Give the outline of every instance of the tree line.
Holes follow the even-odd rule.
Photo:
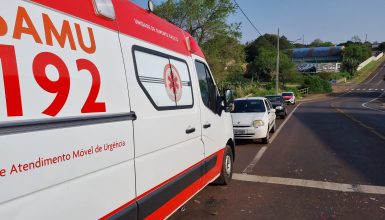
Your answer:
[[[228,16],[236,12],[236,5],[230,0],[167,0],[155,8],[156,14],[172,23],[189,32],[197,41],[203,50],[205,54],[211,69],[217,81],[222,81],[235,79],[240,80],[243,78],[259,82],[269,82],[274,78],[276,73],[277,41],[277,35],[271,34],[266,34],[258,37],[254,40],[245,44],[241,43],[240,23],[227,23]],[[298,75],[294,64],[291,59],[291,49],[302,47],[321,47],[336,46],[331,42],[325,42],[320,39],[316,39],[309,44],[305,44],[290,42],[284,35],[280,39],[280,63],[279,67],[280,75],[282,81],[294,81]],[[353,75],[359,64],[372,55],[371,45],[367,42],[363,42],[356,36],[351,40],[338,45],[346,47],[342,53],[342,61],[344,70]],[[385,51],[385,42],[380,46]]]

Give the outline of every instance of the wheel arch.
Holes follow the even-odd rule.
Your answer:
[[[228,140],[226,145],[230,146],[233,154],[233,160],[235,160],[235,143],[233,139],[230,139]]]

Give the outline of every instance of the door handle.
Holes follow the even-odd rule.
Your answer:
[[[206,129],[211,127],[211,124],[209,123],[207,123],[203,125],[203,128]]]
[[[185,132],[186,132],[186,134],[194,133],[196,129],[193,127],[191,128],[187,128]]]

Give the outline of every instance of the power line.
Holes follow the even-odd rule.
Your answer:
[[[238,3],[237,4],[236,0],[233,0],[233,1],[239,9],[241,12],[246,18],[253,28],[257,31],[260,36],[262,36],[261,32],[259,31],[249,18],[246,14],[242,9]]]

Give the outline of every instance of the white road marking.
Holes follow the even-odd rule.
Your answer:
[[[370,80],[363,84],[369,84],[369,82],[371,82],[378,74],[378,73],[382,71],[382,70],[385,66],[384,64],[374,75]]]
[[[360,91],[362,89],[357,89],[355,90]]]
[[[311,180],[288,178],[276,177],[272,177],[252,175],[233,173],[233,179],[235,180],[260,183],[265,183],[281,185],[302,187],[319,189],[336,191],[347,192],[363,193],[372,194],[385,195],[385,186],[362,185],[356,184],[351,184],[328,182]]]
[[[368,104],[375,101],[380,98],[385,94],[385,92],[382,93],[377,97],[369,101],[362,104],[361,106],[365,108],[381,112],[385,112],[384,110],[372,108],[367,106],[367,104]]]
[[[246,174],[252,172],[255,166],[262,157],[263,155],[266,151],[268,146],[263,146],[258,152],[253,159],[249,164],[243,171],[242,173]],[[290,114],[286,117],[286,119],[272,136],[270,139],[270,142],[273,142],[278,135],[294,113],[297,109],[300,106],[304,103],[314,102],[319,101],[316,99],[314,100],[310,100],[300,103],[297,104],[297,105]],[[346,92],[338,96],[328,100],[329,101],[334,100],[338,98],[351,93],[350,91],[348,92]]]
[[[258,152],[251,162],[249,164],[243,171],[243,173],[251,173],[251,172],[257,163],[262,157],[266,151],[268,146],[263,146]],[[304,103],[307,103],[317,101],[317,99],[315,100],[310,100],[297,104],[297,105],[293,110],[287,117],[286,119],[272,136],[270,140],[270,142],[273,142],[283,128],[284,126],[289,120],[297,109],[299,107]],[[328,101],[336,99],[352,92],[349,91],[331,99],[328,99]]]
[[[364,91],[367,89],[362,89]]]
[[[370,92],[372,89],[369,89]]]
[[[296,107],[293,110],[286,118],[286,120],[284,120],[284,121],[275,132],[270,139],[270,143],[272,143],[278,135],[282,129],[292,116],[299,106],[302,106],[300,105],[304,103],[298,103]]]
[[[243,173],[251,173],[257,163],[262,157],[266,151],[268,146],[263,146],[258,152],[251,162],[249,164],[243,171]],[[293,114],[296,110],[302,103],[299,103],[293,110],[286,118],[286,119],[279,127],[271,137],[270,139],[270,143],[272,143],[278,135],[284,126],[289,120],[292,116]]]
[[[251,173],[256,164],[261,158],[267,149],[267,146],[263,146],[258,152],[251,162],[250,163],[243,171],[242,173]]]

